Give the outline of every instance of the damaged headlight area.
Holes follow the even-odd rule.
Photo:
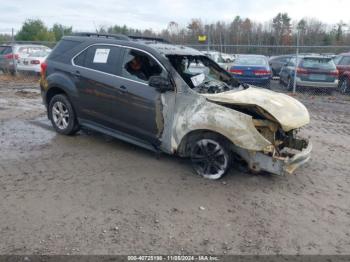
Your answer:
[[[271,143],[262,150],[260,151],[252,151],[244,149],[240,147],[233,146],[233,151],[239,155],[248,165],[249,169],[254,172],[259,172],[264,171],[278,175],[291,174],[300,166],[307,162],[310,158],[312,147],[311,143],[307,139],[299,138],[298,135],[298,129],[291,130],[287,132],[283,130],[278,122],[270,115],[262,109],[254,106],[249,107],[239,107],[230,105],[230,108],[234,109],[246,114],[252,116],[252,120],[255,127],[262,136]]]
[[[296,137],[295,131],[290,131],[282,138],[275,138],[275,144],[272,144],[263,150],[262,152],[250,151],[235,147],[234,151],[242,157],[248,165],[249,169],[254,172],[258,172],[265,171],[274,174],[278,175],[291,174],[299,167],[308,161],[310,158],[312,147],[311,143],[308,140]]]

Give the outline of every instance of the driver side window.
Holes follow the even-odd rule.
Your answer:
[[[123,77],[131,80],[148,84],[149,80],[151,76],[155,76],[166,75],[162,67],[151,57],[147,54],[137,50],[131,49],[126,49],[122,66],[122,75]]]

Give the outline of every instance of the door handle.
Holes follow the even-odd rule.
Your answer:
[[[127,87],[123,85],[121,85],[120,88],[122,92],[126,92],[127,91]]]
[[[72,74],[77,77],[80,77],[81,75],[80,71],[77,70],[72,73]]]

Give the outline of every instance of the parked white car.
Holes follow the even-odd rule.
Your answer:
[[[229,54],[221,53],[217,51],[203,51],[202,53],[213,60],[223,68],[226,70],[228,70],[231,64],[234,60],[234,56]]]
[[[38,73],[40,73],[41,67],[41,63],[45,61],[46,57],[50,54],[51,50],[51,49],[46,48],[29,54],[24,56],[21,56],[17,61],[17,70],[20,71],[28,71]]]

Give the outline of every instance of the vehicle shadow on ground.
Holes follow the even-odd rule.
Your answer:
[[[112,137],[89,129],[84,128],[73,136],[65,136],[57,134],[53,142],[58,145],[62,145],[65,147],[72,147],[81,146],[82,139],[86,143],[90,144],[89,150],[95,151],[92,146],[95,145],[103,148],[112,154],[119,154],[120,152],[123,154],[132,155],[136,158],[141,158],[149,161],[150,165],[144,168],[154,169],[153,163],[163,162],[166,165],[175,167],[181,170],[179,179],[188,179],[196,181],[199,179],[206,181],[211,181],[201,177],[195,173],[190,161],[188,158],[184,158],[174,155],[170,155],[163,153],[157,153]],[[281,177],[264,172],[258,173],[251,173],[244,163],[235,160],[232,164],[232,166],[228,173],[222,178],[216,181],[212,181],[213,183],[218,182],[243,182],[245,179],[253,177],[260,180],[268,181],[274,181]],[[42,128],[48,131],[56,133],[50,122],[44,117],[39,118],[30,122],[40,128]],[[79,145],[74,145],[77,141]],[[85,150],[83,147],[81,150]]]

